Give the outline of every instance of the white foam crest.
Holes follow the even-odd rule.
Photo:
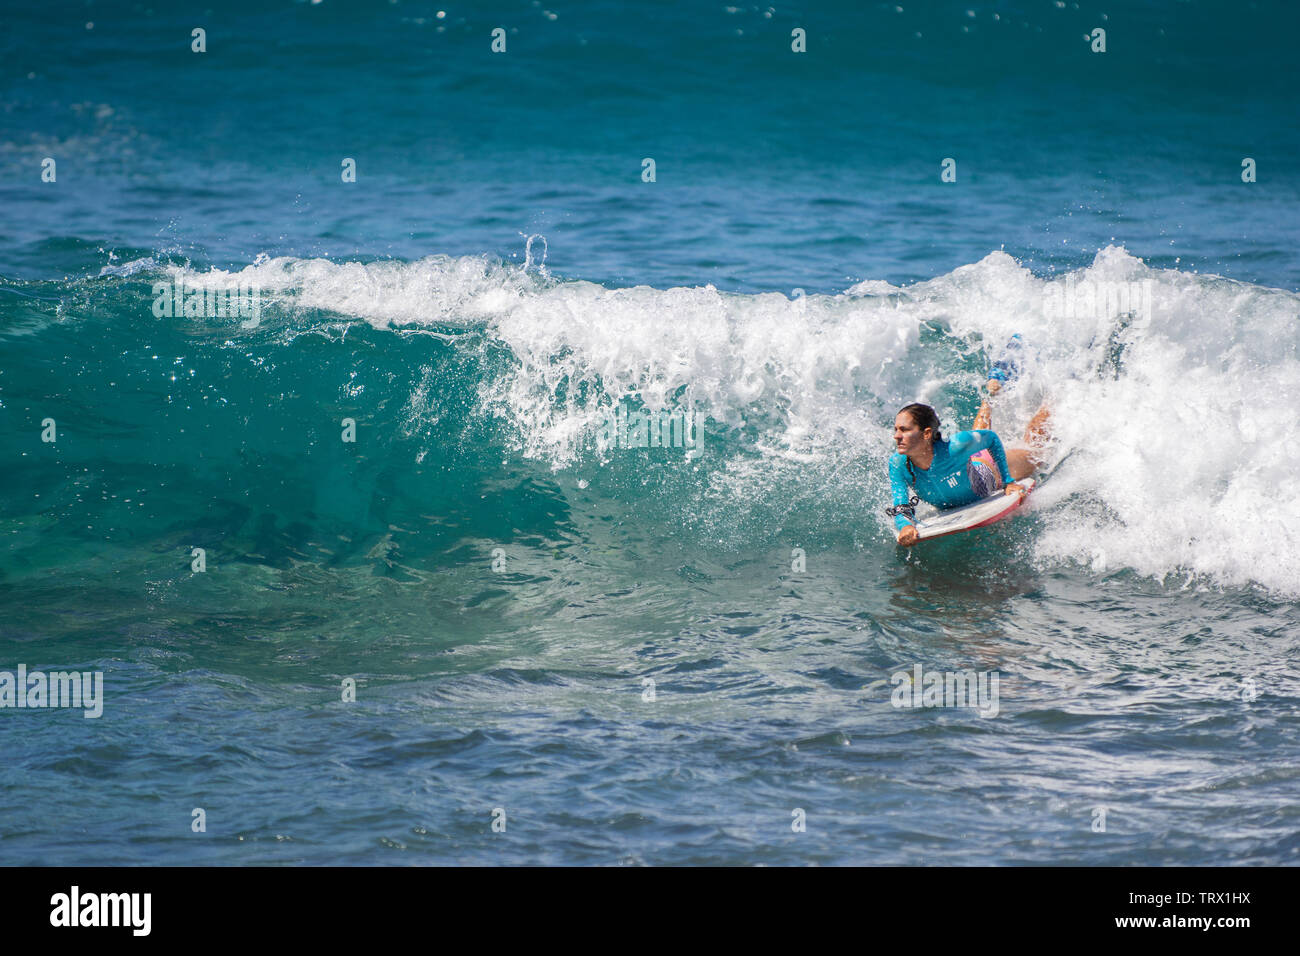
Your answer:
[[[834,435],[861,434],[859,390],[870,399],[879,378],[900,362],[915,339],[915,320],[900,316],[891,302],[818,295],[792,300],[780,294],[736,295],[720,292],[712,286],[658,290],[644,286],[611,290],[587,282],[567,282],[520,300],[495,322],[494,331],[521,362],[518,375],[493,385],[488,398],[519,424],[526,453],[547,458],[558,467],[570,462],[605,409],[580,398],[580,384],[612,403],[632,394],[651,408],[689,406],[714,419],[721,429],[758,429],[770,446],[800,457],[824,451]]]
[[[289,257],[261,258],[243,269],[230,271],[215,269],[201,272],[175,265],[168,270],[188,285],[226,289],[250,285],[291,308],[329,311],[361,319],[378,328],[414,324],[475,325],[510,309],[521,295],[537,281],[518,267],[503,265],[485,257],[452,257],[439,255],[412,262],[382,261],[365,263]]]

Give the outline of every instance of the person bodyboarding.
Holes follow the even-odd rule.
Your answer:
[[[936,411],[926,404],[913,403],[898,411],[894,425],[895,452],[888,463],[894,505],[886,511],[894,519],[898,544],[908,547],[920,540],[915,517],[915,504],[921,499],[943,510],[965,506],[996,494],[1024,496],[1026,488],[1018,482],[1033,475],[1042,463],[1040,450],[1047,437],[1049,410],[1043,405],[1031,420],[1023,438],[1030,449],[1006,449],[998,435],[990,428],[991,414],[986,398],[970,430],[957,432],[948,440],[942,436]],[[990,376],[988,391],[994,395],[1003,381]],[[915,490],[915,496],[909,495],[909,487]]]

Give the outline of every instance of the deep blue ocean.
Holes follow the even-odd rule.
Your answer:
[[[1300,856],[1300,118],[1294,49],[1300,9],[1284,2],[850,2],[818,4],[287,2],[21,4],[3,0],[0,30],[0,864],[875,864],[1296,865]],[[895,411],[913,400],[935,405],[946,430],[969,427],[989,363],[1014,332],[1026,343],[1021,377],[993,404],[993,427],[1012,445],[1043,402],[1053,411],[1045,479],[1013,521],[909,549],[894,544],[887,469]],[[16,706],[17,670],[103,673],[102,710]],[[997,676],[996,706],[897,706],[910,674]],[[602,425],[615,410],[697,416],[697,447],[630,447]]]

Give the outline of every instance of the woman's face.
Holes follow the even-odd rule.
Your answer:
[[[908,413],[902,412],[896,418],[894,428],[894,440],[898,452],[906,456],[920,452],[931,443],[927,428],[924,433],[916,424]]]

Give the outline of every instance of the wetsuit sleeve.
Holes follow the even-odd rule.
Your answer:
[[[895,453],[891,458],[889,466],[890,479],[892,488],[893,504],[896,506],[909,504],[910,496],[908,492],[908,480],[904,464],[904,456]],[[900,531],[908,525],[915,523],[900,513],[894,516],[896,531]]]
[[[1004,447],[996,432],[989,430],[970,430],[957,433],[950,441],[950,451],[967,457],[985,449],[990,449],[1004,484],[1012,482]]]

